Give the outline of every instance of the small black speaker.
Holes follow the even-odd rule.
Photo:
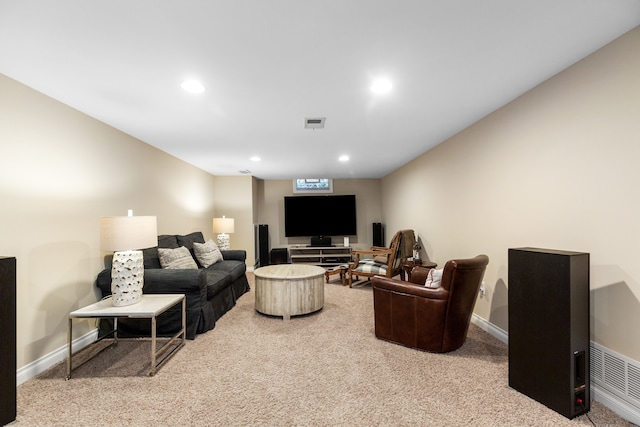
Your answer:
[[[384,228],[382,224],[383,223],[373,223],[373,246],[383,247],[385,246],[384,239]]]
[[[270,254],[270,265],[287,264],[288,262],[288,249],[286,248],[272,248]]]
[[[310,246],[323,247],[327,247],[332,246],[331,241],[331,237],[329,236],[312,236],[310,240]]]

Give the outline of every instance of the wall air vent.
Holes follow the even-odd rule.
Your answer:
[[[590,362],[592,383],[620,397],[626,403],[632,405],[636,408],[640,408],[640,363],[592,341],[590,342]]]
[[[324,128],[326,117],[317,117],[313,118],[305,118],[305,123],[304,127],[308,129],[320,129]]]

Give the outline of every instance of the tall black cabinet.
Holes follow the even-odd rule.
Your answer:
[[[508,258],[509,386],[569,418],[573,418],[590,410],[589,345],[590,341],[589,314],[589,253],[531,248],[509,249]]]
[[[0,425],[5,425],[15,420],[16,416],[16,297],[16,259],[12,257],[0,257],[0,343],[2,343],[2,351],[0,351]]]

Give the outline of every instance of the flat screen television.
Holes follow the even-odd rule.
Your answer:
[[[351,236],[357,234],[356,219],[356,200],[355,195],[314,195],[310,196],[285,196],[284,201],[285,225],[285,237],[293,237],[334,236]]]

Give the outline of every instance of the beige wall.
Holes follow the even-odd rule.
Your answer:
[[[159,233],[185,233],[201,230],[207,239],[212,237],[215,193],[218,189],[215,178],[208,174],[14,81],[0,74],[0,141],[2,148],[0,155],[0,255],[17,257],[17,363],[20,368],[62,347],[66,341],[66,320],[69,312],[97,300],[99,296],[95,283],[96,276],[103,267],[103,254],[99,250],[98,217],[112,215],[126,215],[128,209],[133,209],[135,215],[157,215]],[[73,330],[76,337],[88,332],[91,326],[88,322]]]
[[[418,233],[429,257],[441,265],[448,259],[486,253],[491,259],[485,277],[487,296],[478,300],[475,313],[507,331],[508,248],[526,246],[582,251],[591,253],[591,340],[636,360],[640,360],[640,250],[640,202],[638,186],[640,177],[640,27],[629,33],[383,179],[383,217],[390,228],[412,227]]]
[[[381,181],[377,179],[335,179],[333,183],[334,194],[356,194],[357,226],[358,236],[350,238],[350,245],[356,249],[366,249],[371,246],[373,240],[372,231],[372,222],[382,222],[381,199]],[[284,197],[293,195],[293,180],[265,180],[257,183],[257,196],[258,214],[256,223],[269,225],[270,247],[284,247],[294,244],[309,244],[309,238],[286,238],[284,231]],[[334,237],[336,244],[343,244],[342,236]]]

